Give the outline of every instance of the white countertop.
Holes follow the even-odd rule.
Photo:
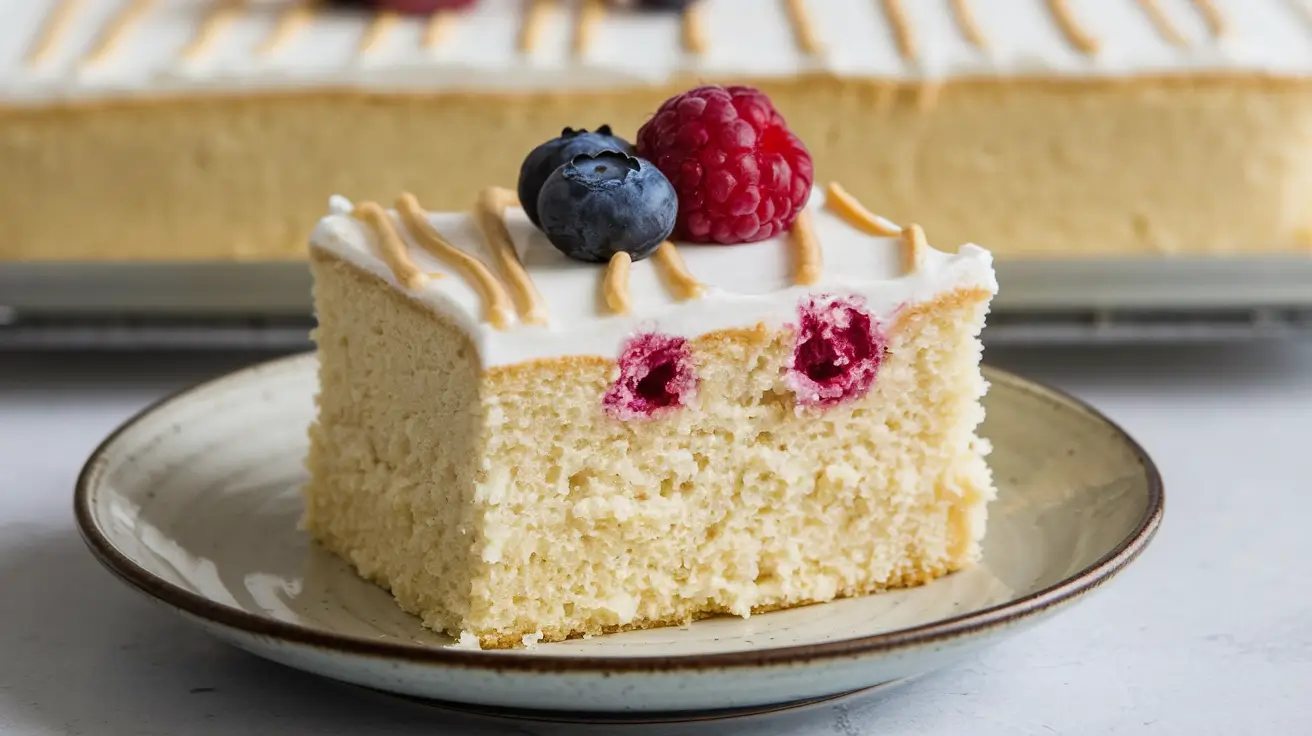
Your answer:
[[[1312,730],[1312,425],[1312,345],[990,351],[989,361],[1075,392],[1110,414],[1145,445],[1165,474],[1169,509],[1160,535],[1141,560],[1103,591],[1041,626],[945,672],[925,678],[877,700],[866,699],[726,727],[631,732],[746,734],[999,734],[1296,734]],[[120,421],[165,392],[255,360],[260,356],[0,355],[0,735],[88,734],[503,734],[617,733],[614,727],[591,729],[492,721],[401,703],[271,664],[218,643],[115,581],[87,553],[73,528],[71,489],[84,458]]]

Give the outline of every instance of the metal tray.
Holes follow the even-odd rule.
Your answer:
[[[304,346],[310,322],[310,276],[303,262],[221,263],[31,263],[0,263],[0,347],[115,346],[223,346],[292,348]],[[1001,287],[985,338],[990,342],[1168,341],[1312,335],[1312,258],[1276,257],[1236,259],[1185,258],[1129,260],[1000,260],[996,266]]]

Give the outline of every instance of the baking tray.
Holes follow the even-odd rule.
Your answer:
[[[310,319],[310,276],[303,262],[217,263],[94,263],[0,262],[0,347],[251,347],[294,348],[305,346]],[[1239,259],[1177,258],[1145,260],[1000,260],[996,266],[1001,287],[985,338],[991,343],[1049,343],[1103,341],[1169,341],[1256,338],[1312,334],[1312,258],[1272,257]]]

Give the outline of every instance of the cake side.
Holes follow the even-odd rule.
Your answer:
[[[474,346],[461,331],[440,324],[438,316],[397,295],[376,279],[319,251],[309,259],[314,278],[314,303],[319,325],[312,335],[318,347],[320,389],[316,397],[317,417],[309,432],[310,448],[306,462],[310,478],[303,490],[306,507],[303,524],[313,538],[351,563],[361,575],[388,589],[411,611],[424,614],[425,623],[434,629],[458,630],[468,612],[473,547],[482,533],[472,516],[473,488],[481,467],[481,371]]]
[[[960,81],[939,88],[933,110],[923,109],[918,86],[819,77],[762,83],[810,149],[817,166],[871,206],[900,221],[913,218],[944,242],[988,242],[1000,257],[1051,257],[1293,253],[1312,252],[1312,215],[1301,203],[1312,197],[1312,82],[1239,77],[1169,79]],[[461,210],[475,200],[481,184],[462,177],[432,176],[433,170],[487,171],[491,180],[512,181],[522,152],[548,131],[574,123],[580,109],[621,129],[635,129],[674,87],[643,87],[612,93],[373,95],[352,92],[277,94],[104,106],[94,111],[48,108],[0,113],[0,170],[0,219],[7,223],[0,258],[20,260],[283,260],[304,258],[304,238],[322,214],[324,191],[383,201],[405,188],[434,210]],[[69,201],[76,201],[85,217],[66,217]],[[87,222],[114,223],[114,227],[86,227]]]
[[[759,327],[711,334],[690,341],[701,384],[692,403],[665,419],[639,423],[616,421],[602,414],[603,397],[619,369],[606,357],[541,360],[467,376],[459,382],[481,395],[477,427],[450,428],[444,419],[371,421],[339,431],[332,412],[321,412],[311,457],[310,528],[316,538],[392,591],[404,608],[454,636],[470,631],[489,647],[517,646],[525,636],[547,640],[679,622],[721,612],[741,615],[925,582],[975,561],[992,486],[973,430],[982,417],[978,335],[992,291],[964,287],[900,311],[887,325],[888,352],[872,391],[862,400],[818,413],[799,412],[781,376],[796,339],[790,331]],[[324,394],[337,394],[356,420],[395,410],[394,396],[419,395],[434,388],[391,355],[445,355],[464,332],[372,275],[318,251],[313,260],[322,322],[348,309],[356,316],[317,337],[327,377]],[[469,484],[456,496],[407,452],[420,425],[438,459],[472,453],[479,467],[457,471],[453,479]],[[458,544],[468,576],[450,577],[451,544]],[[375,389],[363,393],[345,376],[367,377]],[[442,445],[472,435],[479,439],[458,451]]]

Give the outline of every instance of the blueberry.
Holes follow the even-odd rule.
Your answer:
[[[573,259],[590,262],[607,262],[617,252],[626,252],[636,261],[647,257],[672,233],[677,213],[677,196],[669,180],[649,161],[616,151],[606,151],[593,154],[579,154],[553,172],[542,187],[537,202],[543,232],[557,249]]]
[[[593,133],[585,129],[575,130],[567,127],[562,131],[561,136],[540,145],[528,155],[522,164],[517,187],[519,199],[526,213],[535,226],[541,227],[537,209],[538,195],[544,183],[553,172],[579,154],[591,154],[606,150],[619,151],[631,155],[635,153],[634,145],[613,134],[609,125],[602,125]]]

